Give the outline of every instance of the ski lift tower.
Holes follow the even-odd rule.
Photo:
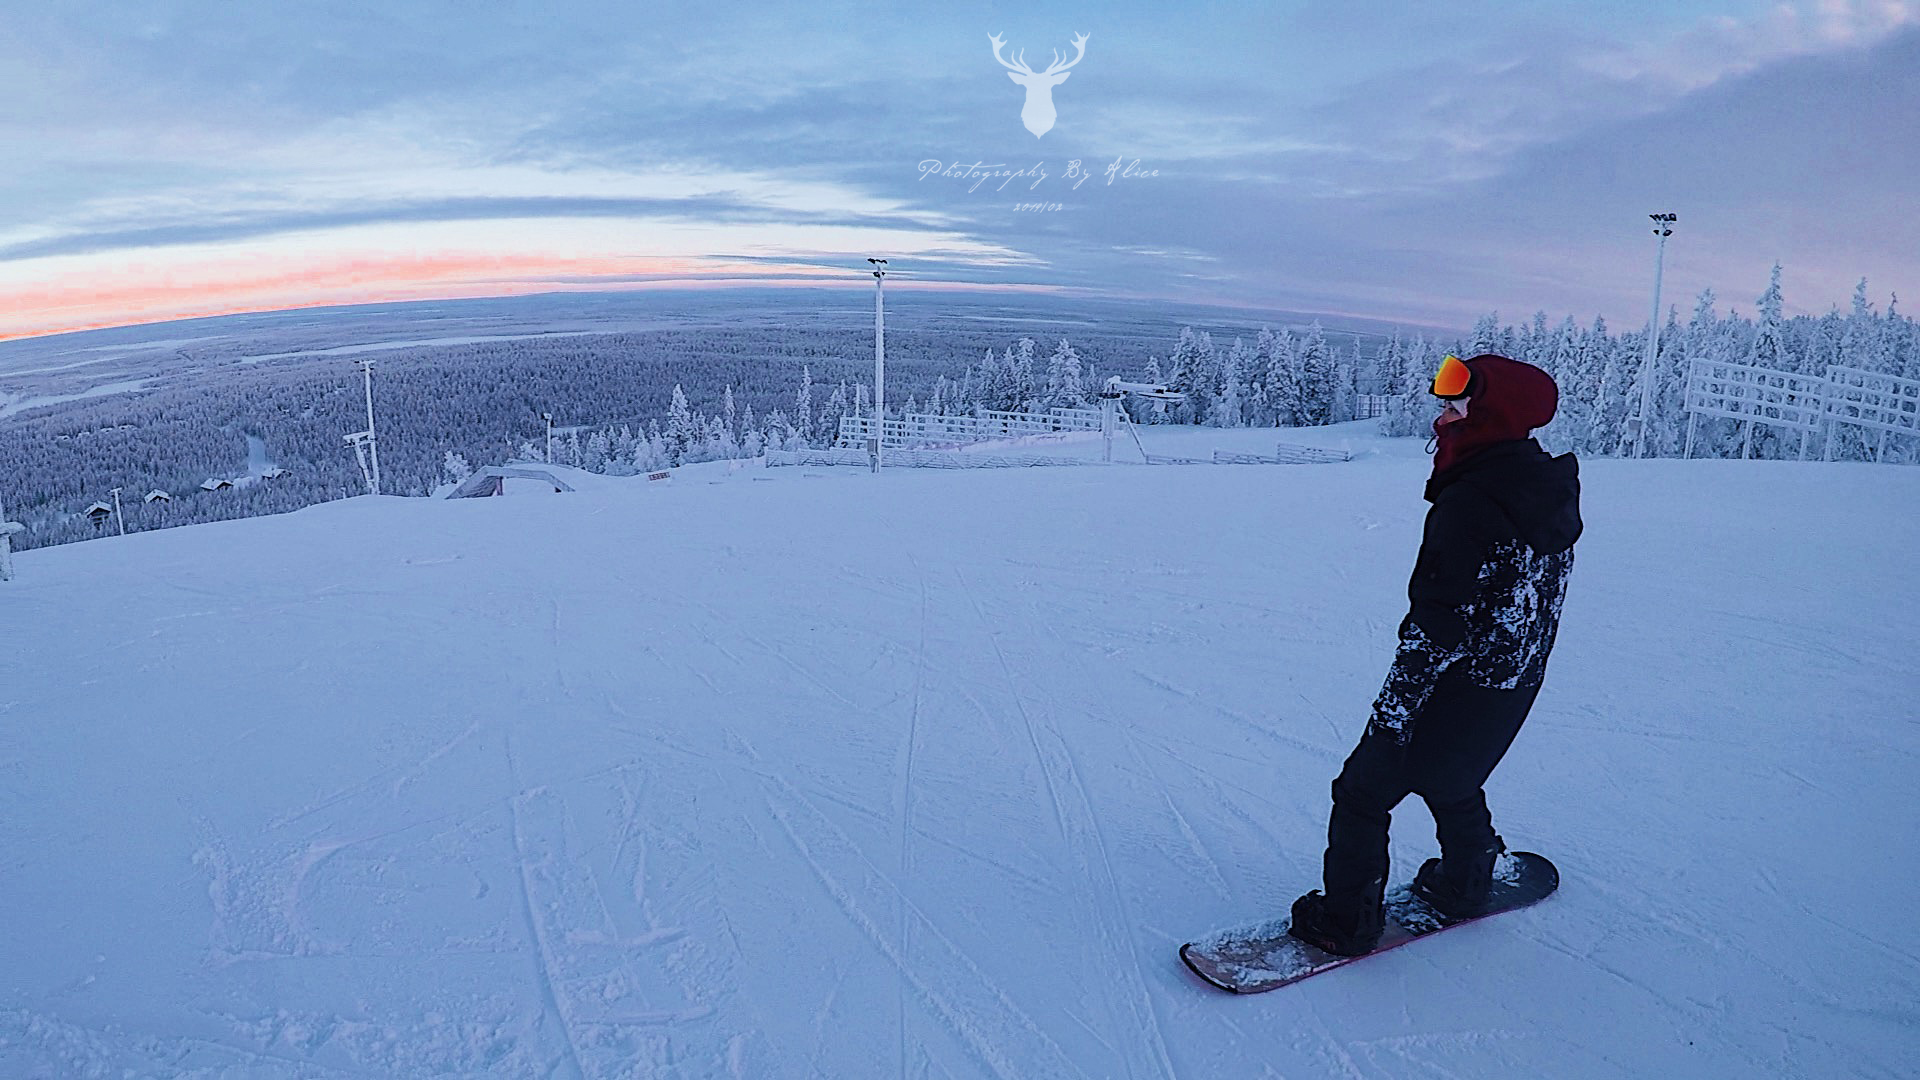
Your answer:
[[[1103,461],[1111,463],[1113,438],[1118,418],[1118,405],[1127,395],[1146,400],[1177,402],[1184,401],[1184,393],[1170,391],[1165,385],[1128,382],[1115,375],[1109,379],[1100,393],[1102,411]],[[1133,425],[1129,423],[1129,429],[1144,458],[1147,456]]]

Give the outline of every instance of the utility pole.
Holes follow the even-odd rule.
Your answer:
[[[344,439],[353,448],[367,484],[369,494],[379,495],[380,481],[371,386],[372,359],[356,361],[361,365],[364,377],[368,426],[366,430],[347,434]]]
[[[364,375],[367,416],[368,420],[367,431],[368,448],[371,462],[371,489],[373,494],[379,494],[381,482],[373,404],[371,392],[371,375],[373,368],[373,359],[360,360]]]
[[[11,553],[11,539],[14,534],[24,531],[24,527],[21,523],[4,520],[5,516],[4,509],[0,507],[0,581],[10,580],[13,575]]]
[[[867,261],[873,266],[872,273],[876,283],[875,306],[875,380],[874,400],[875,420],[875,436],[870,442],[869,447],[873,470],[877,472],[882,467],[885,415],[884,367],[884,318],[883,281],[887,260],[869,257]]]
[[[120,536],[125,536],[126,532],[120,496],[121,488],[117,487],[110,490],[114,501],[114,513]]]
[[[1665,243],[1673,231],[1672,226],[1677,220],[1677,213],[1657,213],[1649,215],[1654,222],[1654,234],[1658,237],[1653,302],[1649,325],[1646,352],[1642,367],[1641,380],[1643,385],[1638,420],[1635,433],[1635,458],[1644,457],[1649,433],[1661,321],[1660,303]]]

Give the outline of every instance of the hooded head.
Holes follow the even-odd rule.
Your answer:
[[[1551,376],[1536,366],[1494,354],[1481,354],[1464,362],[1472,374],[1471,391],[1464,418],[1435,420],[1434,431],[1437,443],[1433,474],[1437,475],[1493,445],[1529,438],[1531,432],[1550,423],[1557,409],[1558,389]]]

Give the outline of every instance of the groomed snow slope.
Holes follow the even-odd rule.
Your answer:
[[[1345,466],[1065,468],[968,472],[689,468],[668,488],[633,481],[569,495],[442,502],[368,497],[278,516],[26,552],[0,608],[0,1076],[1369,1077],[1900,1077],[1920,1071],[1916,641],[1920,643],[1920,469],[1791,463],[1589,461],[1585,467],[1587,523],[1545,692],[1489,794],[1508,843],[1554,857],[1565,881],[1551,901],[1260,998],[1234,999],[1197,984],[1174,955],[1185,938],[1276,912],[1316,880],[1330,784],[1386,669],[1423,510],[1418,440],[1378,440],[1354,424],[1312,435],[1360,452]],[[1270,433],[1152,431],[1168,454],[1268,447]],[[1415,799],[1397,815],[1396,876],[1432,852],[1431,822]]]

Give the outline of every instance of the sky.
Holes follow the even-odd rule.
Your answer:
[[[1844,307],[1863,276],[1874,304],[1920,293],[1920,1],[1384,4],[1144,4],[742,5],[553,0],[301,0],[240,6],[222,0],[78,0],[14,8],[0,30],[0,338],[239,311],[461,296],[745,283],[871,288],[864,258],[886,256],[898,288],[990,287],[1317,312],[1457,328],[1492,310],[1517,323],[1537,311],[1629,328],[1647,320],[1656,254],[1648,213],[1680,215],[1665,255],[1663,306],[1688,311],[1702,288],[1748,312],[1778,261],[1790,314]],[[1052,89],[1023,90],[1009,63],[1040,71],[1055,57],[1070,65]]]

